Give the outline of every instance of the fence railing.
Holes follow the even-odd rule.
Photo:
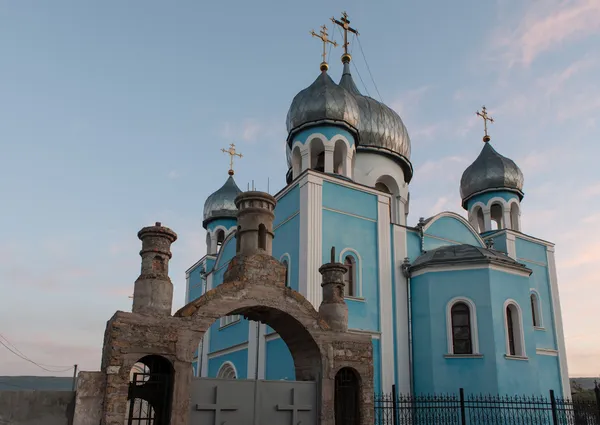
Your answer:
[[[375,395],[375,425],[525,425],[600,425],[600,392],[596,391],[596,400],[576,400],[557,398],[552,390],[548,397],[538,396],[511,396],[468,394],[461,388],[457,394],[433,395],[396,395],[394,386],[392,394]]]

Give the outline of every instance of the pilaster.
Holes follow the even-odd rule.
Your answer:
[[[299,292],[306,297],[309,302],[317,309],[322,301],[321,276],[318,270],[322,263],[322,179],[318,175],[314,175],[309,171],[299,184],[300,188],[300,243],[299,266]]]
[[[199,349],[202,349],[198,356],[201,356],[201,368],[199,376],[202,377],[208,377],[208,357],[210,346],[211,328],[209,327],[205,333],[200,343]],[[206,278],[206,293],[213,288],[213,273],[209,273]]]
[[[334,147],[332,146],[325,146],[324,149],[324,171],[327,173],[332,173],[334,172],[333,168],[334,158]]]
[[[555,329],[555,337],[558,350],[558,355],[559,361],[563,395],[564,398],[570,398],[571,394],[566,353],[561,309],[559,296],[555,258],[555,250],[553,246],[547,246],[547,255],[548,273],[550,281],[550,287],[552,299],[552,312]]]
[[[390,197],[380,195],[378,198],[378,235],[379,295],[380,308],[379,315],[381,338],[380,337],[381,359],[381,390],[385,393],[391,393],[395,379],[393,335],[393,318],[391,264],[390,223],[389,205]]]
[[[511,231],[507,231],[505,232],[506,240],[507,254],[510,258],[517,259],[516,248],[515,236]]]
[[[403,274],[401,270],[401,266],[404,260],[408,255],[406,237],[406,228],[399,226],[394,226],[393,231],[393,240],[394,252],[395,288],[396,336],[395,340],[396,356],[396,378],[397,392],[400,394],[411,394],[412,390],[411,385],[411,379],[412,367],[410,363],[410,355],[409,330],[411,325],[409,321],[408,286],[408,280]]]

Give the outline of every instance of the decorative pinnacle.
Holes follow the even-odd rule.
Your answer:
[[[230,168],[228,172],[230,176],[234,175],[233,164],[233,162],[234,156],[238,156],[240,158],[244,157],[241,153],[237,153],[235,149],[235,145],[231,142],[229,149],[223,149],[222,147],[221,151],[230,155]]]
[[[484,143],[490,142],[491,138],[488,134],[487,123],[488,121],[492,123],[494,122],[494,119],[490,116],[488,114],[485,106],[482,107],[482,112],[476,111],[476,115],[482,118],[484,122],[484,132],[485,134],[483,138]]]
[[[327,43],[331,44],[335,47],[337,47],[337,43],[329,39],[328,36],[327,28],[324,24],[321,28],[319,35],[313,30],[309,31],[311,35],[320,39],[323,43],[323,51],[322,56],[323,60],[320,66],[320,71],[327,71],[329,67],[326,60],[326,49]]]
[[[344,33],[344,42],[343,46],[344,50],[344,54],[342,56],[342,62],[345,63],[349,62],[351,60],[351,56],[348,52],[348,48],[349,44],[348,39],[348,31],[349,31],[357,36],[360,36],[357,30],[349,26],[350,21],[346,12],[344,11],[340,20],[336,20],[335,17],[331,17],[331,21],[342,28]]]

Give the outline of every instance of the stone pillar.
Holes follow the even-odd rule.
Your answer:
[[[141,274],[135,282],[132,312],[140,314],[167,316],[171,314],[173,291],[173,286],[168,275],[168,265],[172,255],[170,250],[171,244],[178,238],[175,232],[157,222],[155,226],[145,227],[138,232],[138,237],[142,242],[142,249],[139,254],[142,258]]]
[[[511,220],[510,210],[510,206],[506,207],[505,205],[503,208],[503,228],[506,229],[510,229],[515,230],[512,225]]]
[[[272,241],[274,237],[273,229],[274,211],[276,201],[274,197],[267,193],[255,191],[242,192],[235,200],[236,207],[238,208],[237,221],[238,227],[236,237],[238,240],[236,243],[236,255],[252,255],[258,253],[272,255]]]
[[[484,231],[488,231],[492,230],[491,219],[491,212],[489,208],[485,208],[483,212],[484,220]],[[481,231],[480,229],[480,233],[484,233]]]
[[[337,331],[347,331],[348,327],[348,309],[344,299],[344,275],[347,271],[347,267],[340,263],[335,263],[335,248],[332,248],[330,263],[322,265],[319,269],[323,279],[321,285],[323,289],[323,298],[319,308],[319,314],[329,325],[332,330]]]
[[[332,146],[327,146],[325,147],[324,156],[324,172],[327,173],[334,173],[334,147]]]

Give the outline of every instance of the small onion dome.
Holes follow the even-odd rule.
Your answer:
[[[465,265],[494,264],[525,271],[532,272],[525,265],[518,262],[502,252],[477,246],[465,244],[459,245],[449,245],[440,247],[426,252],[414,260],[410,267],[410,273],[429,266]]]
[[[210,195],[206,200],[204,205],[203,226],[206,230],[208,224],[215,219],[224,218],[236,218],[238,211],[234,201],[238,195],[242,192],[236,184],[231,174],[224,185],[219,189]]]
[[[493,148],[489,142],[486,142],[481,152],[474,162],[465,170],[462,176],[460,186],[460,191],[463,206],[466,210],[468,200],[474,196],[483,193],[491,191],[501,190],[513,192],[518,195],[520,200],[524,197],[522,190],[524,181],[524,177],[522,172],[514,161],[501,155]]]
[[[353,95],[357,101],[360,112],[360,116],[358,128],[359,132],[359,142],[357,150],[362,151],[380,152],[391,157],[398,162],[404,171],[405,179],[407,183],[412,179],[413,169],[410,161],[411,143],[406,127],[398,114],[386,105],[370,97],[362,95],[354,82],[350,71],[349,58],[345,57],[344,62],[343,74],[339,84]]]
[[[326,71],[322,71],[315,81],[307,88],[298,93],[294,98],[288,111],[287,118],[288,143],[291,143],[293,135],[310,125],[325,123],[338,125],[342,125],[356,134],[359,117],[358,105],[353,96],[333,81]]]

